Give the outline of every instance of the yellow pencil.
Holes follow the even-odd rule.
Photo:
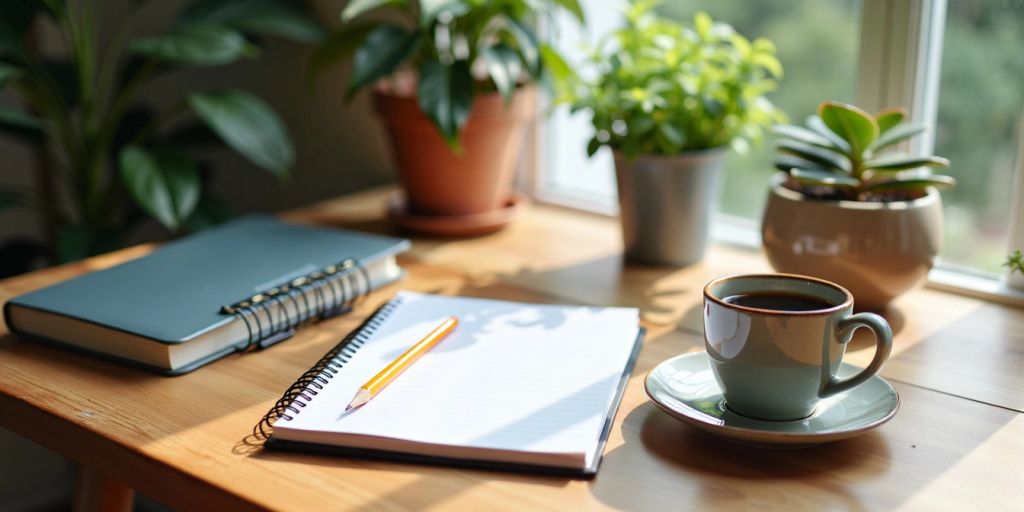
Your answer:
[[[458,319],[453,316],[448,318],[436,328],[402,354],[362,386],[359,389],[350,403],[346,408],[346,411],[364,404],[368,402],[424,354],[449,334],[458,325]]]

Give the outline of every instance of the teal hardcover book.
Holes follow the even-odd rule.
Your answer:
[[[287,338],[298,325],[344,311],[354,299],[402,276],[394,255],[409,248],[409,241],[336,229],[298,226],[255,214],[167,244],[148,255],[111,268],[83,275],[12,299],[4,305],[4,316],[11,332],[135,364],[168,374],[183,373],[233,352],[269,345]]]

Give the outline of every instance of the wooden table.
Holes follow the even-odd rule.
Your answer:
[[[550,207],[534,206],[527,216],[499,234],[459,241],[419,240],[401,262],[409,274],[402,282],[377,292],[353,313],[303,330],[293,339],[261,353],[232,356],[185,376],[169,378],[27,342],[0,330],[0,425],[74,459],[84,467],[79,506],[125,505],[133,488],[177,508],[191,510],[287,509],[299,510],[454,510],[595,509],[665,510],[721,508],[879,510],[1020,510],[1024,493],[1024,311],[926,289],[907,293],[886,314],[897,332],[893,356],[883,371],[902,396],[902,409],[891,422],[862,437],[799,451],[766,451],[727,444],[672,419],[650,403],[643,391],[643,378],[658,362],[680,353],[703,350],[700,320],[701,285],[722,274],[769,270],[758,253],[722,247],[712,248],[703,263],[680,269],[624,265],[615,221]],[[284,389],[377,305],[387,300],[398,288],[529,301],[639,306],[649,334],[619,411],[599,476],[589,481],[266,452],[245,441],[252,427]],[[382,217],[383,191],[374,191],[320,204],[284,215],[291,220],[391,232]],[[64,279],[140,256],[152,248],[138,247],[0,282],[0,300]],[[865,365],[874,345],[866,338],[854,340],[847,360]]]

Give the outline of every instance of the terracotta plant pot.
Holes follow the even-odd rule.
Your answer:
[[[786,176],[780,173],[773,180],[763,219],[762,234],[764,248],[773,267],[779,272],[809,275],[838,283],[853,293],[857,310],[883,311],[892,299],[923,281],[932,267],[941,247],[943,231],[942,205],[939,193],[931,188],[925,197],[909,201],[883,203],[808,199],[797,192],[781,186]]]
[[[433,216],[474,216],[509,207],[512,196],[512,184],[515,170],[521,154],[528,122],[536,115],[536,90],[532,87],[521,87],[508,105],[498,93],[479,95],[475,98],[469,118],[461,134],[461,153],[457,154],[450,149],[434,125],[419,109],[414,91],[398,89],[394,87],[378,87],[374,93],[375,105],[388,131],[396,157],[400,182],[405,192],[410,214]]]

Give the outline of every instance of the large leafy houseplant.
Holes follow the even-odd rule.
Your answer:
[[[562,58],[535,31],[536,22],[566,11],[582,22],[583,16],[578,0],[352,0],[340,15],[344,25],[315,52],[311,69],[314,74],[340,59],[352,58],[351,74],[345,95],[349,99],[362,90],[371,89],[373,103],[392,144],[402,191],[391,197],[390,215],[402,227],[425,234],[449,236],[479,235],[499,229],[516,217],[523,197],[514,193],[512,182],[525,140],[528,121],[537,115],[535,82],[555,83],[572,73]],[[382,22],[377,13],[389,15]]]
[[[956,181],[948,176],[932,174],[928,169],[949,166],[949,160],[935,156],[913,156],[892,149],[925,131],[927,125],[906,123],[906,109],[891,108],[872,115],[857,107],[839,102],[825,101],[819,106],[817,115],[809,117],[805,127],[791,125],[775,127],[775,131],[780,137],[777,143],[779,154],[775,167],[788,173],[790,187],[808,196],[833,199],[886,201],[901,200],[923,196],[929,187],[942,189],[954,186]]]
[[[198,227],[217,218],[222,210],[203,190],[199,150],[223,143],[257,166],[283,178],[293,165],[293,148],[280,119],[264,101],[240,88],[187,92],[156,107],[139,96],[154,81],[185,69],[221,66],[257,57],[264,35],[311,43],[321,40],[326,31],[301,5],[284,0],[195,0],[186,5],[166,33],[125,41],[128,30],[148,6],[146,0],[127,3],[133,11],[123,15],[113,28],[99,22],[100,2],[51,0],[0,0],[0,88],[7,88],[23,101],[25,110],[0,105],[0,131],[38,149],[38,186],[31,190],[10,189],[0,182],[0,206],[19,204],[34,205],[45,222],[50,241],[50,256],[57,261],[65,261],[115,248],[132,225],[148,215],[173,233]],[[32,25],[53,24],[60,34],[65,56],[44,55],[33,41]]]
[[[314,55],[312,70],[314,74],[338,60],[353,58],[352,71],[346,91],[347,98],[399,70],[412,70],[417,76],[416,94],[419,108],[433,123],[450,146],[457,149],[460,131],[469,117],[475,95],[497,90],[509,102],[518,85],[553,75],[554,79],[564,79],[571,71],[557,51],[538,36],[532,24],[539,18],[548,17],[563,9],[583,23],[583,10],[576,0],[352,0],[341,13],[343,27],[329,37]],[[391,11],[398,21],[380,21],[367,15],[378,10]]]
[[[783,71],[772,42],[764,38],[751,41],[725,23],[716,23],[704,12],[697,13],[691,27],[655,15],[653,9],[658,3],[642,1],[631,4],[627,10],[625,25],[608,36],[591,52],[590,63],[597,71],[595,80],[582,80],[561,99],[573,104],[573,110],[590,110],[595,132],[587,147],[588,154],[593,155],[602,146],[608,146],[630,157],[642,154],[670,155],[733,144],[742,148],[747,141],[759,139],[764,129],[786,118],[765,95],[776,88]]]

